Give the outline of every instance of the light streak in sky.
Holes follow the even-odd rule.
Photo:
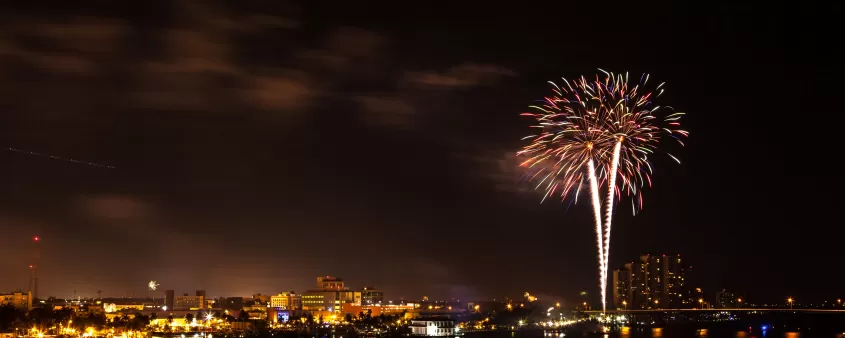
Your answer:
[[[9,151],[32,156],[61,161],[78,164],[86,165],[103,168],[110,169],[115,169],[115,166],[107,165],[70,158],[40,153],[32,151],[9,147],[0,148],[2,150]]]

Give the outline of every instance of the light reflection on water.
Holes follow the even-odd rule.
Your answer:
[[[613,338],[720,338],[724,337],[743,338],[812,338],[816,335],[805,336],[798,332],[779,332],[761,331],[753,332],[745,330],[741,331],[723,331],[707,328],[679,331],[671,328],[667,329],[662,327],[633,329],[629,327],[621,327],[619,331],[608,334],[585,334],[580,333],[573,335],[556,332],[546,332],[542,335],[533,336],[533,335],[514,332],[505,335],[504,337],[523,338],[567,338],[572,337]],[[470,335],[465,338],[488,338],[503,337],[503,336],[488,333],[479,335],[478,334]],[[842,333],[825,337],[845,338],[845,334],[840,334]]]

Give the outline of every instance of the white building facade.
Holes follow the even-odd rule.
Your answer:
[[[455,326],[456,322],[453,320],[445,318],[431,318],[427,319],[422,319],[412,320],[410,326],[413,335],[418,336],[455,336],[457,331]]]

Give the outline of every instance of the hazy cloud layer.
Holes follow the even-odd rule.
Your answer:
[[[496,65],[484,64],[465,63],[453,67],[443,72],[434,72],[430,71],[416,72],[407,72],[404,81],[424,86],[439,87],[468,87],[495,84],[503,78],[517,76],[516,72]]]
[[[91,295],[99,288],[110,294],[143,290],[145,279],[158,278],[176,289],[203,283],[209,276],[236,273],[246,276],[238,285],[214,284],[214,294],[276,291],[309,287],[310,281],[277,287],[271,281],[290,278],[282,272],[263,268],[277,263],[274,239],[256,234],[280,228],[292,244],[308,238],[310,229],[341,227],[344,223],[330,217],[318,222],[307,209],[322,204],[329,216],[348,203],[331,202],[357,195],[356,222],[404,224],[399,211],[371,209],[382,200],[397,204],[396,196],[370,187],[419,184],[418,177],[429,175],[399,167],[386,169],[375,152],[353,157],[356,151],[391,143],[413,150],[412,138],[433,139],[459,133],[461,111],[450,104],[455,93],[430,89],[482,87],[514,77],[517,73],[502,66],[455,61],[454,65],[410,66],[396,56],[400,45],[384,32],[335,22],[317,31],[304,31],[307,23],[294,4],[268,3],[274,10],[231,10],[219,2],[170,1],[155,24],[129,17],[119,18],[106,15],[67,16],[48,20],[31,13],[19,13],[0,23],[0,107],[12,113],[2,115],[0,139],[4,144],[45,154],[4,163],[8,203],[32,202],[33,209],[15,209],[14,204],[0,205],[0,218],[13,236],[44,235],[53,267],[44,269],[44,292],[63,296],[74,290]],[[75,266],[62,251],[84,258],[131,252],[144,259],[131,271],[117,276],[94,266]],[[467,294],[459,272],[433,259],[420,263],[425,268],[409,271],[407,276],[422,278],[436,272],[439,294]],[[331,265],[338,253],[330,250],[307,258],[295,269],[305,275],[331,273],[314,267]],[[239,269],[184,270],[185,257],[223,261]],[[378,171],[399,176],[390,184],[343,178]],[[0,259],[0,270],[24,273],[28,258]],[[74,165],[45,155],[76,158],[115,166],[114,170]],[[25,241],[0,249],[1,256],[32,250]],[[394,242],[403,232],[398,224],[378,238]],[[0,281],[0,290],[20,288],[22,278]],[[379,280],[359,282],[403,285],[385,273]],[[314,150],[312,142],[320,137],[336,147]],[[89,285],[87,275],[117,288]],[[445,126],[431,134],[425,131],[429,125]],[[440,157],[437,143],[426,151]],[[241,256],[253,257],[250,265],[239,261]],[[314,191],[334,191],[328,199]],[[346,242],[338,240],[336,248],[346,248]]]

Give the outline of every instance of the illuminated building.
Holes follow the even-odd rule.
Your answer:
[[[125,310],[136,310],[140,311],[145,309],[143,304],[128,304],[124,303],[103,303],[104,312],[109,313],[117,312]]]
[[[316,289],[345,289],[345,285],[342,279],[330,276],[317,276],[316,279]]]
[[[277,295],[271,296],[269,301],[270,307],[279,309],[284,310],[294,310],[302,308],[302,295],[296,293],[292,291],[290,292],[283,292]]]
[[[624,268],[613,272],[614,305],[616,308],[639,309],[680,308],[685,306],[685,273],[680,256],[658,255],[643,255],[638,262],[627,263]],[[623,305],[623,300],[627,305]]]
[[[353,291],[346,287],[342,279],[337,278],[330,276],[317,276],[316,281],[317,289],[308,290],[302,294],[302,309],[306,311],[319,311],[340,312],[342,308],[343,304],[350,304],[361,305],[361,292]]]
[[[343,304],[348,304],[361,305],[361,292],[357,292],[346,289],[344,290],[308,290],[302,294],[302,309],[308,311],[327,311],[340,312],[342,308]]]
[[[612,285],[613,289],[613,306],[617,309],[627,309],[627,305],[631,303],[634,288],[632,288],[632,273],[633,263],[626,263],[623,269],[613,271],[612,277],[613,281]]]
[[[25,293],[20,290],[15,290],[7,294],[0,294],[0,305],[11,305],[16,308],[21,309],[32,309],[32,292],[30,291]]]
[[[421,318],[416,320],[412,320],[410,327],[412,331],[412,335],[421,336],[455,336],[456,327],[455,326],[456,322],[454,320],[446,318]]]
[[[205,308],[205,292],[202,290],[197,290],[195,296],[189,296],[186,292],[181,296],[174,296],[174,290],[166,290],[165,293],[166,296],[165,303],[167,310],[197,310]]]
[[[368,305],[364,304],[360,305],[356,305],[351,303],[341,305],[341,315],[350,314],[354,317],[360,313],[370,313],[372,317],[382,314],[388,315],[405,313],[406,318],[412,318],[419,313],[420,307],[420,303],[394,304]]]
[[[723,290],[719,292],[719,296],[718,299],[720,308],[737,308],[741,307],[741,301],[742,297],[732,292],[728,292],[728,291],[723,289]],[[703,299],[703,296],[699,297]]]
[[[361,303],[365,305],[377,304],[381,304],[384,300],[384,295],[383,291],[377,289],[372,287],[364,287],[361,292]]]

